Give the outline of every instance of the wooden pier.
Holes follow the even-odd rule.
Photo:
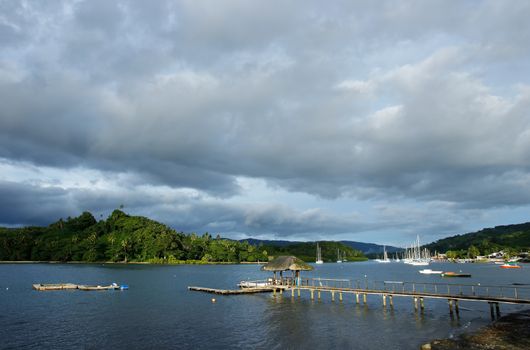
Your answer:
[[[381,299],[383,306],[393,308],[394,297],[407,297],[412,299],[415,310],[423,312],[426,299],[443,299],[447,300],[450,314],[459,317],[459,301],[485,302],[489,304],[492,318],[501,316],[499,304],[523,304],[530,305],[530,288],[518,286],[502,286],[471,284],[427,283],[392,281],[353,281],[345,279],[326,279],[316,278],[299,280],[287,279],[276,280],[271,286],[255,288],[243,288],[235,290],[227,290],[197,287],[188,287],[188,290],[227,295],[272,292],[274,295],[288,293],[294,298],[296,294],[299,298],[302,292],[308,292],[311,300],[321,300],[322,293],[329,294],[333,302],[338,298],[341,303],[345,295],[354,295],[356,304],[362,303],[366,305],[368,296],[376,296]]]
[[[187,290],[204,292],[213,294],[228,295],[247,294],[258,293],[275,292],[275,290],[287,288],[282,286],[261,287],[251,288],[244,288],[233,290],[229,290],[209,288],[201,287],[189,286]]]

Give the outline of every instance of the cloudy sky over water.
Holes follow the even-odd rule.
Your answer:
[[[419,234],[425,242],[494,225],[530,222],[530,2],[526,1],[195,1],[40,1],[0,0],[0,226],[41,225],[88,210],[100,218],[123,204],[127,213],[149,216],[184,232],[207,232],[233,238],[249,237],[290,240],[341,239],[405,246]]]

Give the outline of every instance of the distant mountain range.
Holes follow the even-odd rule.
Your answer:
[[[428,248],[431,252],[466,251],[473,245],[482,254],[489,254],[496,251],[503,250],[526,251],[530,251],[530,222],[508,225],[496,226],[492,228],[487,228],[474,232],[451,236],[422,246]],[[378,244],[344,240],[338,242],[353,249],[358,250],[372,258],[383,253],[384,246]],[[251,244],[256,245],[260,244],[279,247],[286,247],[304,242],[295,241],[277,240],[245,239],[241,241],[247,241]],[[402,252],[405,249],[392,246],[385,246],[388,253]]]
[[[353,249],[358,250],[366,254],[382,254],[385,246],[372,243],[366,243],[354,241],[348,241],[344,240],[339,242]],[[251,238],[239,240],[242,242],[246,240],[249,244],[256,245],[263,245],[281,247],[286,247],[306,242],[297,241],[275,240],[263,240]],[[403,248],[396,247],[392,246],[386,246],[386,251],[389,253],[399,252],[403,251]]]
[[[352,241],[339,241],[342,243],[353,248],[361,251],[365,254],[382,254],[385,248],[388,253],[401,252],[405,250],[399,247],[389,246],[385,246],[372,243],[367,243]]]

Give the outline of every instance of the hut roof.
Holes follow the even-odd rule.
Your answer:
[[[289,270],[294,271],[309,270],[313,270],[313,267],[300,259],[293,256],[279,256],[272,260],[262,267],[262,270],[269,271],[282,271]]]

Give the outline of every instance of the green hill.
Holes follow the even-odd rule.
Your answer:
[[[203,235],[179,233],[165,225],[141,216],[130,216],[119,210],[115,210],[106,220],[97,221],[91,213],[85,212],[78,217],[58,221],[46,227],[29,227],[14,229],[0,228],[0,260],[5,261],[90,261],[160,262],[233,262],[267,260],[267,252],[245,243],[217,238],[212,238],[207,232]]]
[[[130,216],[119,210],[115,210],[106,220],[97,221],[90,212],[84,212],[78,217],[58,221],[46,227],[0,228],[0,261],[75,261],[92,262],[96,261],[174,263],[188,262],[197,263],[222,262],[248,262],[265,261],[272,256],[290,254],[310,262],[315,260],[316,243],[301,243],[286,247],[259,244],[255,245],[245,241],[237,241],[212,237],[207,233],[200,236],[194,233],[188,234],[176,231],[165,225],[142,216]],[[351,261],[364,259],[363,253],[336,242],[321,242],[323,257],[326,261],[336,261],[336,252],[339,248],[345,258]]]
[[[445,238],[424,246],[432,251],[444,252],[451,251],[460,251],[467,250],[472,246],[478,249],[481,255],[486,255],[501,250],[507,250],[515,252],[530,250],[530,222],[527,223],[499,226],[492,228],[486,228],[479,231]]]

